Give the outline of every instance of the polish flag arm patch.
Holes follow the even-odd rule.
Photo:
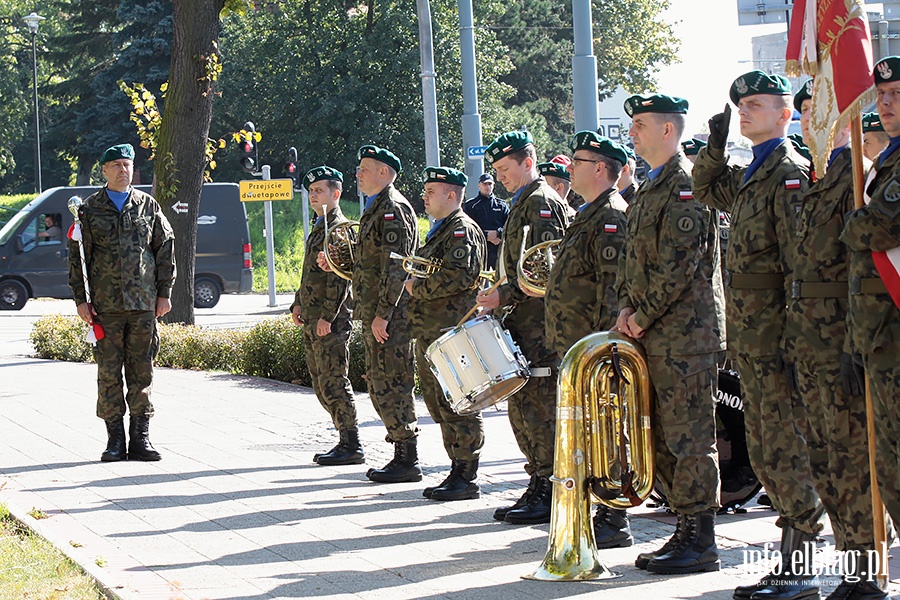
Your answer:
[[[552,211],[548,209],[541,209],[540,212],[540,217],[543,218],[551,218],[552,216]]]
[[[394,220],[395,216],[394,213],[385,213],[384,216],[384,220],[386,221],[390,221]]]
[[[801,179],[787,179],[784,181],[785,189],[791,190],[800,189],[801,187]]]
[[[608,223],[604,225],[604,232],[607,233],[616,233],[618,229],[616,224],[612,224]]]
[[[693,195],[692,190],[680,190],[679,193],[679,200],[684,201],[691,200],[693,199]]]
[[[454,238],[462,238],[466,237],[465,230],[455,230],[454,233]]]

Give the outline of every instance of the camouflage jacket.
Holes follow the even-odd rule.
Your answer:
[[[320,318],[331,323],[333,331],[341,330],[351,318],[352,299],[350,282],[332,273],[324,271],[317,266],[317,255],[324,248],[325,232],[325,224],[323,220],[312,227],[306,241],[301,283],[290,309],[300,306],[300,320],[314,327]],[[327,214],[329,228],[348,221],[338,206]]]
[[[746,168],[728,164],[724,151],[702,148],[692,171],[694,196],[698,201],[731,214],[725,280],[729,350],[741,356],[774,356],[784,342],[786,296],[791,284],[784,250],[790,246],[801,201],[807,190],[809,179],[809,162],[795,151],[791,142],[787,139],[773,151],[747,181],[743,182]]]
[[[619,309],[630,307],[635,309],[635,322],[647,332],[640,340],[648,355],[693,355],[715,353],[725,349],[724,295],[721,278],[718,236],[718,214],[693,199],[691,188],[691,163],[680,151],[668,161],[658,177],[641,184],[627,212],[627,232],[624,250],[620,257],[616,284]]]
[[[839,238],[844,225],[845,215],[853,209],[853,191],[851,150],[848,145],[837,157],[828,169],[824,178],[811,184],[803,199],[792,242],[786,254],[793,283],[788,298],[787,317],[785,338],[795,360],[799,359],[807,362],[836,364],[841,352],[850,350],[847,333],[849,252]]]
[[[561,359],[574,343],[589,333],[608,330],[615,324],[617,313],[615,283],[618,260],[625,239],[627,205],[614,188],[610,188],[589,204],[577,215],[562,239],[557,256],[549,277],[545,299],[545,328],[548,346],[555,349]]]
[[[900,337],[900,312],[887,293],[872,293],[864,288],[873,283],[883,285],[872,258],[872,251],[885,251],[900,246],[900,151],[895,151],[879,166],[866,192],[871,199],[868,205],[855,210],[848,215],[841,238],[851,250],[850,273],[850,323],[853,346],[866,354],[885,348],[897,348]]]
[[[158,297],[169,298],[176,274],[173,232],[159,205],[152,196],[132,188],[120,213],[109,198],[104,188],[86,198],[77,215],[80,219],[93,308],[99,313],[130,311],[155,311]],[[77,305],[87,301],[83,279],[78,242],[69,239],[69,283]]]
[[[459,208],[446,218],[439,228],[417,253],[418,257],[441,260],[441,268],[428,278],[414,280],[408,308],[411,336],[425,340],[429,343],[440,337],[442,328],[453,327],[475,305],[479,276],[485,264],[486,250],[486,241],[480,226]]]
[[[355,304],[355,316],[368,327],[377,316],[389,321],[405,318],[405,305],[403,283],[407,277],[400,261],[390,258],[391,251],[406,256],[413,254],[418,246],[418,230],[415,212],[405,197],[391,185],[387,185],[360,218],[360,239],[354,258],[352,281]]]

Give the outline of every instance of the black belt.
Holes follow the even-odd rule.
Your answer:
[[[781,274],[771,273],[767,274],[737,273],[726,271],[724,277],[725,285],[733,289],[759,290],[780,289],[784,286],[784,276]]]
[[[792,281],[791,294],[792,299],[813,298],[847,298],[849,290],[848,282],[810,282]]]
[[[850,294],[855,295],[863,295],[884,294],[888,293],[883,281],[881,278],[869,278],[851,277],[849,284]]]

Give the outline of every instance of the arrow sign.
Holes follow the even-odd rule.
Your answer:
[[[487,146],[471,146],[467,148],[467,154],[468,158],[480,158],[484,156]]]
[[[188,204],[185,202],[178,202],[172,206],[175,213],[179,213],[186,214],[188,211]]]

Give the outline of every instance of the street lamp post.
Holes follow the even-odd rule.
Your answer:
[[[33,12],[23,19],[27,26],[32,38],[33,70],[33,93],[34,115],[35,141],[35,178],[37,193],[42,193],[41,168],[40,134],[39,125],[39,110],[37,84],[37,70],[36,39],[40,21],[46,19]]]

